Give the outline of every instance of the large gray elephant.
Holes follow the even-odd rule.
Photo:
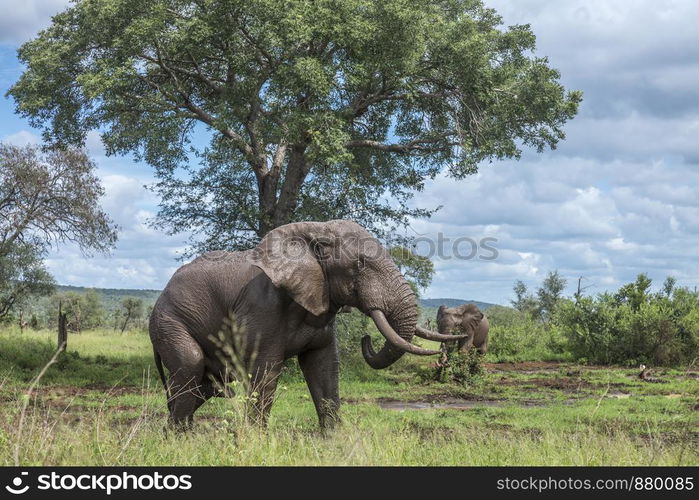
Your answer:
[[[221,354],[230,351],[248,373],[250,390],[258,393],[252,404],[253,415],[262,423],[266,423],[283,361],[297,355],[322,427],[332,426],[339,416],[338,355],[334,330],[334,315],[344,306],[354,307],[371,317],[386,341],[379,351],[375,353],[368,335],[361,340],[362,352],[367,363],[378,370],[389,367],[406,352],[421,355],[439,354],[410,343],[416,331],[417,307],[415,295],[384,247],[363,228],[352,221],[337,220],[326,222],[304,222],[285,225],[269,232],[255,249],[238,252],[211,252],[201,256],[177,270],[154,306],[149,327],[157,367],[166,389],[171,422],[184,428],[191,425],[194,412],[210,397],[223,395],[231,375],[230,360]],[[439,341],[459,339],[419,328],[417,336]],[[221,332],[227,329],[233,332],[226,346],[221,343]],[[170,371],[167,382],[162,364]]]
[[[486,354],[488,347],[488,339],[489,323],[488,319],[475,304],[466,303],[453,308],[449,308],[443,305],[440,306],[437,313],[437,324],[439,333],[444,335],[452,333],[467,336],[458,341],[458,349],[465,352],[473,346],[482,354]]]

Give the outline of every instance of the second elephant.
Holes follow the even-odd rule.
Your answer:
[[[473,346],[482,354],[486,354],[488,347],[488,339],[489,323],[487,318],[476,305],[467,303],[456,307],[451,308],[441,305],[438,310],[437,317],[438,332],[443,335],[454,334],[465,334],[469,337],[459,340],[458,345],[459,350],[466,351]]]

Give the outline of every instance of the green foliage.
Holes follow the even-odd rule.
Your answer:
[[[391,256],[403,275],[408,281],[415,292],[419,296],[419,291],[427,288],[431,283],[434,273],[434,266],[431,260],[427,257],[421,256],[416,254],[408,248],[401,246],[390,247],[389,251]]]
[[[45,267],[42,258],[44,253],[34,245],[23,241],[16,241],[0,246],[0,321],[12,319],[12,311],[25,304],[33,296],[47,295],[53,291],[55,282]]]
[[[465,352],[454,349],[446,350],[443,359],[431,370],[429,379],[444,383],[454,383],[461,386],[467,386],[472,384],[479,380],[484,374],[484,370],[482,364],[482,355],[478,353],[476,349],[471,349]]]
[[[671,297],[676,285],[677,281],[673,276],[668,276],[664,282],[662,288],[662,292],[665,296],[670,297]]]
[[[499,361],[563,360],[571,357],[567,353],[566,340],[556,328],[532,317],[530,313],[500,306],[495,306],[488,309],[487,314],[490,323],[488,351],[488,358]]]
[[[159,217],[166,230],[194,232],[196,249],[247,247],[271,228],[295,220],[353,219],[380,234],[414,216],[428,216],[433,209],[411,207],[410,198],[429,179],[445,168],[454,179],[473,173],[481,161],[519,157],[521,145],[551,149],[564,138],[563,125],[577,113],[581,92],[566,92],[546,58],[532,56],[536,40],[528,25],[502,27],[502,19],[478,0],[229,0],[225,1],[125,0],[78,0],[54,18],[50,26],[20,48],[19,57],[27,69],[7,94],[15,99],[17,111],[43,130],[47,141],[60,144],[82,144],[89,130],[100,129],[109,154],[134,153],[155,167],[162,201]],[[200,138],[209,137],[208,145],[200,147]]]
[[[59,302],[64,302],[63,309],[68,315],[68,327],[73,331],[78,331],[76,313],[80,319],[81,329],[88,329],[104,327],[119,330],[123,322],[122,307],[123,300],[128,297],[134,297],[142,300],[145,313],[135,322],[129,321],[139,329],[146,329],[146,320],[149,316],[153,305],[161,292],[157,290],[120,289],[97,289],[71,286],[57,285],[55,294],[48,297],[33,297],[27,300],[23,307],[25,314],[35,319],[37,328],[56,328]]]
[[[640,274],[634,282],[624,285],[616,293],[603,293],[591,298],[577,293],[572,300],[561,296],[566,281],[555,271],[549,273],[535,297],[528,293],[525,284],[518,280],[514,287],[516,298],[513,303],[517,310],[495,307],[489,309],[490,329],[489,354],[500,360],[573,359],[590,363],[635,365],[642,363],[653,365],[672,365],[691,362],[699,353],[699,293],[677,287],[675,278],[668,277],[658,293],[651,293],[652,280],[645,274]]]
[[[649,293],[651,280],[642,273],[634,283],[626,284],[615,294],[604,293],[594,297],[584,297],[576,302],[564,301],[556,312],[554,321],[569,340],[569,348],[575,357],[595,363],[609,364],[613,363],[633,365],[644,363],[652,365],[671,365],[690,362],[699,354],[699,293],[684,288],[666,287],[658,294]]]
[[[647,303],[650,296],[650,288],[653,281],[644,273],[639,274],[635,282],[624,285],[619,290],[614,296],[614,301],[619,304],[626,304],[634,311],[638,311],[644,303]]]
[[[84,293],[80,293],[72,291],[63,292],[55,294],[50,297],[51,313],[51,318],[57,318],[59,307],[60,306],[62,312],[67,315],[67,329],[79,332],[85,329],[93,329],[104,325],[105,317],[105,313],[101,297],[94,289],[89,289]],[[55,322],[51,320],[51,325]]]
[[[561,276],[557,270],[549,272],[538,289],[535,296],[529,292],[525,283],[520,280],[516,281],[513,287],[513,291],[515,294],[515,300],[511,301],[513,307],[519,311],[524,312],[533,318],[541,319],[547,322],[561,297],[567,283],[566,279]]]
[[[538,311],[539,317],[547,321],[555,309],[562,296],[562,293],[565,288],[567,281],[561,276],[557,270],[555,270],[548,273],[541,286],[537,291]]]
[[[511,301],[513,307],[520,312],[524,312],[533,317],[537,314],[538,308],[538,304],[535,297],[529,292],[525,283],[518,279],[513,287],[515,295],[515,300]]]
[[[125,297],[122,301],[118,317],[121,323],[120,329],[123,334],[129,323],[139,325],[144,316],[145,310],[143,299],[136,297]]]

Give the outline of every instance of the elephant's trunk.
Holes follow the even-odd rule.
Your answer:
[[[415,295],[407,282],[396,269],[393,277],[396,284],[393,288],[394,292],[389,295],[392,299],[388,304],[385,311],[377,308],[371,308],[370,315],[386,340],[379,352],[375,352],[372,346],[370,336],[365,336],[362,340],[362,352],[366,361],[372,368],[383,369],[395,363],[406,352],[422,355],[438,354],[440,351],[428,351],[410,343],[415,332],[417,323],[417,307]]]

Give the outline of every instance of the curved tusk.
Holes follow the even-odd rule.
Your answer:
[[[470,336],[469,334],[451,335],[446,335],[437,333],[426,329],[419,326],[416,327],[415,335],[422,338],[429,340],[441,342],[446,342],[455,341],[459,340],[466,339]]]
[[[391,344],[397,348],[410,353],[418,355],[432,355],[441,354],[441,351],[430,350],[424,349],[412,344],[401,337],[393,330],[385,316],[380,310],[371,310],[370,315],[380,332],[386,339]]]

